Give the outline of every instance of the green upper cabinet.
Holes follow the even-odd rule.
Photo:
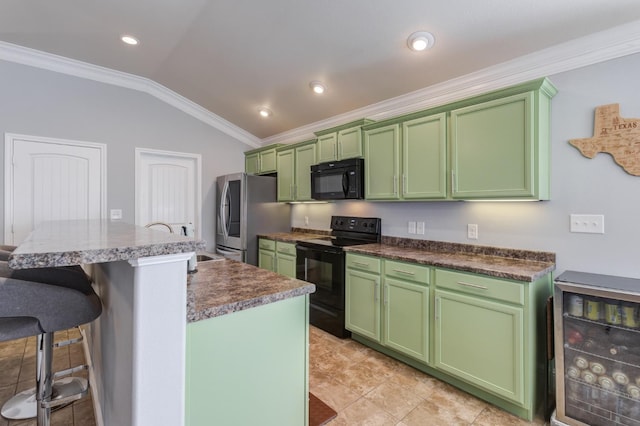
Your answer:
[[[400,169],[400,128],[398,124],[394,124],[387,126],[365,131],[364,143],[365,165],[365,199],[376,200],[396,200],[400,198],[398,190],[398,184]]]
[[[316,139],[292,145],[278,148],[276,153],[277,161],[277,200],[281,202],[292,201],[306,201],[311,200],[310,166],[316,164],[316,149],[317,151]]]
[[[451,190],[451,197],[455,199],[527,199],[544,200],[549,199],[549,165],[550,143],[549,138],[550,100],[557,90],[545,79],[526,84],[499,92],[493,97],[488,95],[479,99],[473,104],[453,109],[450,114]]]
[[[267,174],[276,172],[277,160],[276,153],[276,149],[283,144],[274,144],[266,147],[245,152],[245,172],[249,174]]]
[[[380,127],[376,125],[368,127],[364,132],[365,168],[365,198],[375,200],[398,200],[443,199],[447,196],[446,165],[446,113],[442,113],[429,116],[416,118]]]
[[[441,199],[447,197],[447,151],[446,114],[442,113],[402,122],[402,199]]]
[[[328,134],[321,136],[319,136],[317,141],[318,161],[320,163],[330,161],[335,161],[338,155],[337,152],[337,133],[336,132]]]
[[[316,143],[307,143],[307,144],[299,146],[295,148],[295,180],[296,190],[295,197],[297,201],[307,201],[311,200],[311,166],[316,164],[316,153],[317,147]]]
[[[362,139],[362,126],[374,122],[365,118],[336,127],[316,132],[317,139],[318,163],[361,157],[363,156]]]
[[[549,165],[550,143],[549,137],[550,101],[557,91],[548,80],[542,79],[457,102],[363,126],[363,139],[365,163],[365,198],[371,200],[522,199],[549,200]]]

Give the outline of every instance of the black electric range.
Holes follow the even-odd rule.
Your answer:
[[[379,243],[381,239],[381,219],[343,216],[332,216],[331,223],[331,236],[326,238],[299,241],[296,246],[297,252],[297,261],[296,274],[298,279],[307,281],[316,285],[316,292],[310,295],[310,323],[339,337],[350,337],[350,332],[345,327],[345,252],[342,247],[374,243]]]

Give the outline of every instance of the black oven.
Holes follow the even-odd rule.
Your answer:
[[[380,218],[360,218],[337,216],[332,216],[331,224],[332,228],[332,236],[322,239],[300,240],[296,246],[296,277],[316,285],[316,291],[310,295],[310,323],[338,337],[350,337],[350,332],[345,327],[345,252],[342,247],[347,246],[380,242]]]
[[[361,157],[339,161],[322,163],[311,166],[311,195],[313,199],[318,200],[359,199],[364,199],[364,161]]]

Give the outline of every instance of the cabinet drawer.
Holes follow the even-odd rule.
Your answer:
[[[349,268],[362,270],[376,273],[380,273],[381,267],[381,260],[377,258],[355,254],[348,253],[346,257],[346,267]]]
[[[387,260],[385,260],[385,275],[388,277],[392,277],[424,284],[429,284],[430,280],[430,268],[426,266],[410,263]]]
[[[435,283],[438,288],[444,288],[464,293],[471,294],[503,301],[520,305],[524,305],[524,284],[521,284],[474,274],[463,273],[437,269],[435,276]]]
[[[296,248],[294,243],[287,243],[279,241],[277,241],[276,244],[276,250],[278,253],[291,255],[295,255],[296,253]]]
[[[259,240],[259,248],[264,250],[268,250],[275,251],[276,245],[276,241],[267,239],[261,238]]]

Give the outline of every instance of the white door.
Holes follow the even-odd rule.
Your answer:
[[[175,233],[179,233],[181,225],[189,223],[194,224],[196,236],[200,237],[201,201],[201,156],[197,154],[153,150],[136,148],[136,225],[143,226],[157,222],[169,224]],[[153,229],[163,230],[162,226]]]
[[[37,225],[47,220],[101,219],[106,217],[106,145],[76,141],[12,134],[5,134],[5,234],[4,239],[7,244],[20,244]]]

